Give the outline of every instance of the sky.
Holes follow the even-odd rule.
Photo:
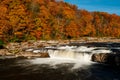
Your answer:
[[[78,9],[84,9],[90,11],[94,11],[107,12],[111,14],[115,14],[120,15],[120,0],[64,0],[65,2],[69,2],[68,3],[77,5]]]

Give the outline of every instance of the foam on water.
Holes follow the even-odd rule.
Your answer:
[[[54,66],[58,64],[68,63],[72,63],[74,64],[73,69],[80,68],[80,67],[84,67],[84,65],[91,65],[92,61],[91,63],[91,58],[92,54],[97,53],[109,53],[112,51],[108,50],[107,50],[103,48],[97,50],[97,47],[93,47],[79,46],[80,47],[74,46],[61,46],[57,47],[51,47],[53,48],[48,47],[51,49],[48,49],[48,52],[50,56],[50,58],[38,58],[30,60],[29,61],[33,64],[48,64],[52,66]]]
[[[76,46],[61,46],[56,49],[65,50],[70,50],[76,48]]]
[[[91,51],[95,48],[89,48],[84,46],[80,47],[70,46],[63,46],[56,48],[59,50],[53,50],[55,49],[48,50],[48,52],[50,56],[50,58],[38,58],[30,60],[31,63],[34,64],[48,64],[52,66],[54,66],[58,64],[69,63],[73,63],[74,64],[73,69],[79,68],[85,65],[89,65],[93,62],[91,62],[91,58],[92,54],[88,53],[85,52],[87,51]],[[76,51],[80,51],[81,52],[76,52]]]
[[[92,51],[92,53],[111,53],[113,51],[107,50],[96,50]]]
[[[90,52],[95,49],[95,47],[91,47],[81,46],[79,47],[75,49],[73,49],[77,52]]]
[[[53,65],[65,63],[73,63],[75,61],[71,59],[67,59],[63,58],[64,59],[58,58],[35,58],[37,59],[33,59],[30,61],[34,64],[48,64]]]
[[[48,64],[54,68],[56,68],[56,65],[61,64],[62,65],[63,64],[64,66],[65,63],[69,64],[73,64],[73,65],[72,69],[76,69],[81,67],[90,65],[92,62],[90,63],[91,62],[86,62],[72,59],[60,58],[35,58],[37,59],[28,60],[33,64],[39,64],[37,65],[42,64]]]

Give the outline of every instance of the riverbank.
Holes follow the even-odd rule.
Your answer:
[[[19,57],[23,56],[28,58],[33,57],[42,57],[40,58],[45,57],[49,57],[49,54],[48,53],[43,51],[44,52],[40,51],[42,52],[39,51],[38,53],[40,54],[36,54],[36,52],[32,52],[32,49],[39,49],[39,50],[44,48],[45,47],[53,46],[66,45],[74,43],[89,43],[98,42],[96,43],[102,42],[115,43],[119,43],[120,41],[120,39],[114,38],[109,37],[108,39],[107,37],[101,38],[85,37],[82,38],[78,40],[40,40],[36,41],[32,40],[26,42],[22,42],[16,43],[17,42],[13,43],[9,43],[3,46],[5,47],[2,49],[0,49],[0,56],[4,57],[5,56],[12,56]]]

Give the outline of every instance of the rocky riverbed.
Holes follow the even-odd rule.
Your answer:
[[[120,44],[119,40],[113,39],[105,39],[105,38],[97,40],[92,38],[86,39],[76,40],[52,41],[32,41],[16,43],[9,43],[5,45],[3,49],[0,49],[0,75],[0,79],[3,80],[120,80]]]
[[[20,57],[21,56],[30,58],[28,57],[49,57],[48,53],[43,51],[42,53],[42,51],[40,52],[36,52],[38,53],[40,54],[34,54],[37,53],[34,51],[33,53],[33,49],[36,49],[36,51],[39,49],[39,50],[44,48],[46,46],[57,45],[58,43],[58,41],[30,41],[26,42],[14,43],[9,43],[3,46],[5,47],[2,49],[0,49],[0,56],[4,57],[5,56],[11,56]]]
[[[43,40],[35,41],[31,40],[26,42],[12,43],[7,43],[6,46],[5,44],[3,49],[0,49],[0,56],[2,57],[9,56],[20,57],[22,56],[27,58],[36,57],[42,57],[40,58],[45,57],[49,57],[49,53],[48,55],[47,51],[44,50],[45,47],[53,46],[53,47],[57,46],[66,45],[78,45],[78,46],[82,44],[83,45],[82,43],[90,43],[89,45],[89,47],[91,43],[93,46],[94,42],[97,46],[96,42],[97,43],[103,43],[103,44],[99,44],[103,46],[104,44],[105,42],[112,43],[119,43],[120,41],[120,39],[112,38],[105,38],[107,37],[101,38],[93,38],[91,37],[87,38],[89,37],[85,37],[83,38],[82,38],[78,40],[51,40],[47,41]]]

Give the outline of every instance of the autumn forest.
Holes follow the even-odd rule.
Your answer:
[[[115,37],[119,38],[120,36],[120,16],[119,16],[115,14],[109,14],[105,12],[89,12],[85,10],[81,10],[76,7],[78,6],[72,5],[62,1],[48,0],[0,0],[0,40],[7,42],[13,41],[14,42],[18,41],[35,40],[40,40],[63,39],[78,39],[81,37]]]

